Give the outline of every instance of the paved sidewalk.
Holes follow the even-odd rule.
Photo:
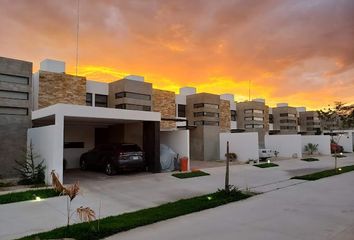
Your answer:
[[[213,192],[224,185],[225,167],[217,167],[204,169],[212,175],[188,179],[179,179],[172,177],[171,173],[151,174],[140,174],[109,177],[101,173],[88,172],[72,174],[65,177],[65,183],[70,183],[79,178],[82,194],[74,200],[72,208],[75,209],[80,206],[88,206],[98,212],[100,202],[102,203],[101,216],[104,217],[155,206],[168,202]],[[50,230],[56,227],[65,226],[66,222],[66,204],[65,197],[57,197],[35,202],[31,201],[0,205],[0,240],[12,239],[39,232]],[[288,187],[297,184],[301,184],[302,180],[289,180],[289,178],[297,174],[306,173],[333,167],[333,159],[329,157],[322,157],[320,162],[306,162],[295,159],[278,161],[279,167],[263,169],[248,165],[233,165],[230,169],[230,184],[243,188],[250,188],[255,191],[266,192]],[[339,166],[354,164],[354,155],[349,153],[347,158],[339,160]],[[74,217],[73,222],[78,221]]]

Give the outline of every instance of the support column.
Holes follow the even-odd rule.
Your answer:
[[[161,170],[160,159],[160,122],[144,121],[143,126],[143,148],[145,152],[145,155],[148,166],[148,170],[154,173],[160,172]]]

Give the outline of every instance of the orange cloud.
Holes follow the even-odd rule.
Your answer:
[[[279,102],[286,102],[295,106],[303,105],[313,108],[325,106],[336,100],[347,102],[354,102],[353,90],[354,86],[354,13],[354,5],[352,0],[335,1],[331,0],[311,1],[306,0],[288,1],[269,0],[234,1],[195,0],[112,1],[81,0],[80,10],[79,73],[91,79],[107,82],[118,79],[128,74],[142,75],[157,88],[167,89],[177,92],[180,86],[196,86],[199,92],[225,93],[233,93],[238,101],[248,99],[248,82],[251,81],[251,98],[262,97],[272,106]],[[70,0],[53,1],[49,0],[0,0],[0,53],[4,56],[33,61],[36,69],[42,59],[49,58],[60,59],[67,63],[68,72],[75,73],[76,33],[76,1]]]

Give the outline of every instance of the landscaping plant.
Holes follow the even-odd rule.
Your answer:
[[[63,195],[67,196],[67,231],[69,228],[70,224],[70,220],[74,212],[71,211],[71,205],[72,201],[78,194],[80,190],[79,183],[77,182],[74,184],[70,185],[66,187],[60,182],[58,176],[55,172],[53,169],[51,173],[53,189]],[[91,209],[88,207],[82,207],[82,206],[78,208],[77,207],[76,211],[81,221],[85,221],[89,222],[95,219],[95,212]]]
[[[305,145],[305,151],[307,152],[311,155],[314,155],[312,154],[318,151],[318,144],[308,143],[309,144]]]
[[[19,184],[25,185],[38,184],[44,184],[45,176],[45,168],[46,168],[43,164],[44,160],[40,161],[40,155],[35,153],[33,147],[32,142],[30,142],[30,144],[24,153],[24,160],[20,161],[15,161],[19,167],[15,167],[15,170],[19,172],[21,179],[18,183]],[[37,165],[36,162],[40,162]]]

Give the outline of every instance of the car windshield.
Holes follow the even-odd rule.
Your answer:
[[[132,152],[141,151],[140,147],[138,145],[134,144],[123,144],[121,149],[122,149],[123,152]]]

